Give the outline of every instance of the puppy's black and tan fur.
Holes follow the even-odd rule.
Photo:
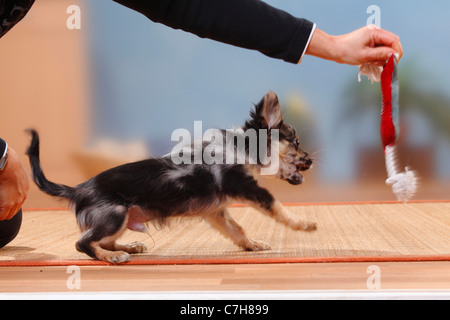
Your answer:
[[[130,261],[130,253],[140,253],[146,250],[145,244],[137,243],[128,245],[118,244],[116,241],[127,228],[133,230],[142,232],[146,229],[143,224],[148,221],[163,223],[170,217],[193,216],[200,216],[226,237],[245,250],[267,250],[271,247],[263,242],[250,239],[240,225],[232,218],[227,209],[230,203],[234,201],[244,202],[282,223],[296,230],[310,231],[317,229],[315,224],[296,220],[291,217],[288,212],[266,189],[259,186],[257,179],[263,164],[185,164],[175,165],[169,156],[130,163],[110,169],[75,187],[66,186],[48,181],[42,171],[39,156],[39,138],[37,132],[31,129],[32,140],[27,153],[30,160],[34,180],[41,190],[50,195],[70,200],[82,233],[81,237],[76,244],[76,248],[93,258],[114,263]],[[279,169],[276,176],[295,185],[304,182],[301,172],[310,168],[312,161],[308,155],[300,149],[298,138],[293,128],[283,122],[277,97],[273,92],[269,92],[251,113],[251,117],[242,128],[244,131],[250,129],[265,129],[269,131],[268,148],[270,147],[270,133],[272,129],[279,129]]]

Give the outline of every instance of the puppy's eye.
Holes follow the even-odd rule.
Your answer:
[[[294,144],[297,148],[300,144],[300,143],[299,139],[295,139]]]

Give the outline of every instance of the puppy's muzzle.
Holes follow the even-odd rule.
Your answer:
[[[301,159],[295,164],[296,166],[297,171],[293,174],[287,179],[288,182],[293,185],[297,185],[303,183],[304,179],[304,177],[302,173],[301,172],[308,170],[312,165],[313,161],[308,157],[306,157]]]
[[[300,160],[296,165],[298,171],[304,171],[308,170],[312,166],[313,162],[309,157],[307,157],[300,159]]]

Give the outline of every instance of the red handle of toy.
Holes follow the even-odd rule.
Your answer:
[[[381,130],[381,137],[383,148],[390,145],[394,145],[397,141],[399,133],[398,122],[398,81],[396,65],[394,55],[392,55],[385,66],[381,75],[382,104],[381,121],[380,132]]]

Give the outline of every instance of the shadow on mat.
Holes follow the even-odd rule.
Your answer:
[[[50,254],[35,252],[36,248],[29,247],[23,246],[4,246],[0,251],[0,260],[35,260],[37,261],[42,260],[50,260],[57,259],[58,256]]]

